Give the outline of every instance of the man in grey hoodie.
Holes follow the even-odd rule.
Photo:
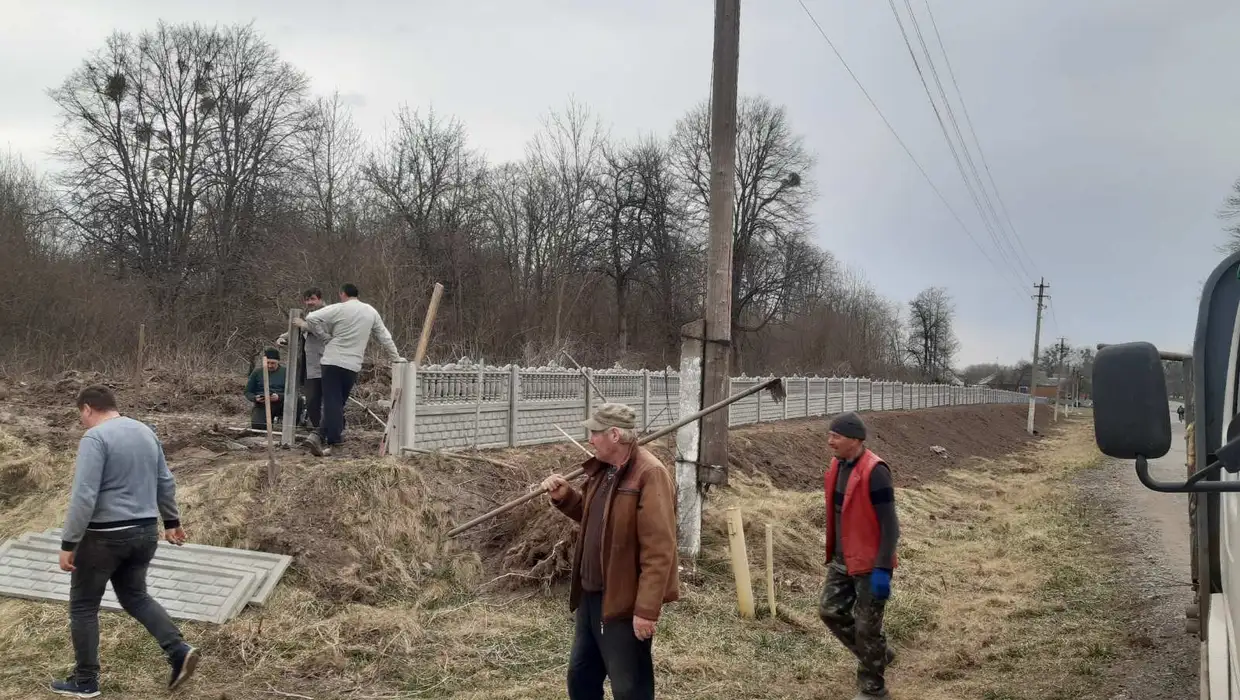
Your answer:
[[[301,351],[297,381],[303,386],[302,393],[305,397],[306,417],[311,426],[317,429],[321,425],[322,405],[321,360],[326,344],[330,338],[316,326],[308,326],[301,329]],[[324,307],[321,290],[317,287],[312,287],[302,292],[302,300],[307,314]],[[285,332],[280,335],[276,342],[281,347],[287,345],[289,333]]]
[[[309,313],[298,325],[320,335],[329,337],[321,361],[321,375],[323,410],[322,425],[307,441],[311,452],[320,457],[330,454],[331,446],[342,442],[344,408],[361,367],[369,341],[372,337],[383,346],[392,362],[404,362],[378,311],[359,299],[359,290],[354,284],[347,283],[341,286],[340,303],[327,306]]]
[[[118,601],[128,614],[142,623],[160,645],[172,669],[168,689],[178,689],[193,673],[198,661],[198,650],[186,643],[163,607],[146,593],[146,573],[158,545],[158,519],[163,518],[165,540],[180,546],[186,539],[176,502],[175,481],[167,465],[162,446],[154,432],[146,424],[120,415],[114,395],[106,386],[91,386],[81,390],[76,402],[82,424],[88,429],[79,443],[68,511],[63,530],[59,567],[70,573],[70,627],[76,662],[74,673],[66,680],[53,682],[50,689],[57,694],[87,698],[99,696],[99,608],[109,580]]]

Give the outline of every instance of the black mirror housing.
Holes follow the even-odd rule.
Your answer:
[[[1152,460],[1164,456],[1171,447],[1170,409],[1161,357],[1156,347],[1146,341],[1105,346],[1097,352],[1092,372],[1095,439],[1100,450],[1106,455],[1121,459],[1136,459],[1139,455]]]

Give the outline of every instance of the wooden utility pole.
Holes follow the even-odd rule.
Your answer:
[[[730,395],[730,370],[732,306],[732,287],[736,124],[739,51],[739,22],[740,0],[716,0],[711,105],[709,234],[705,310],[705,341],[702,379],[703,405],[713,405]],[[726,484],[728,459],[727,438],[729,411],[724,409],[703,418],[699,462],[706,467],[702,473],[707,483]]]
[[[1038,358],[1042,317],[1046,296],[1045,291],[1048,287],[1043,277],[1035,287],[1038,291],[1037,298],[1037,310],[1029,392],[1029,399],[1027,419],[1027,432],[1031,435],[1035,434],[1035,411],[1037,386]]]
[[[1056,391],[1054,419],[1057,423],[1062,403],[1063,386],[1062,383],[1064,371],[1064,362],[1066,355],[1066,340],[1063,336],[1059,338],[1057,355],[1058,357],[1056,373]],[[1063,410],[1066,416],[1066,405]]]

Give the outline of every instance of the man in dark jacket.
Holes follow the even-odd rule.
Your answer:
[[[679,598],[676,502],[675,487],[669,471],[653,454],[636,444],[636,413],[624,404],[603,403],[585,422],[596,456],[583,464],[589,480],[579,492],[560,475],[552,475],[543,482],[555,507],[581,525],[576,540],[571,578],[570,609],[576,612],[575,635],[567,675],[569,700],[603,700],[605,678],[610,679],[614,700],[648,700],[654,698],[655,683],[652,655],[653,637],[662,606]]]
[[[175,481],[165,461],[162,446],[153,431],[143,423],[120,415],[112,392],[102,385],[83,388],[76,401],[82,424],[88,428],[79,444],[67,516],[64,522],[59,567],[70,573],[70,627],[76,662],[74,672],[67,680],[53,682],[50,690],[61,695],[86,698],[99,696],[99,608],[108,582],[125,612],[139,621],[158,642],[172,668],[168,688],[177,689],[194,673],[199,652],[185,642],[164,608],[147,593],[146,574],[158,544],[158,520],[163,519],[165,539],[180,546],[186,539],[176,502]]]
[[[882,627],[885,604],[890,595],[891,576],[897,565],[896,548],[899,532],[891,473],[887,464],[865,446],[866,428],[858,414],[851,412],[834,417],[829,427],[828,444],[834,454],[824,478],[826,505],[826,548],[827,576],[820,599],[819,614],[828,628],[858,659],[857,677],[859,693],[854,700],[873,700],[889,698],[884,675],[894,656],[888,647]]]
[[[287,374],[286,369],[280,362],[280,352],[274,348],[269,348],[264,351],[264,363],[267,369],[269,394],[264,393],[263,367],[259,367],[252,371],[248,379],[245,391],[245,397],[252,407],[251,416],[251,428],[262,430],[267,429],[265,404],[270,401],[273,426],[277,423],[282,423],[284,401],[286,392]]]

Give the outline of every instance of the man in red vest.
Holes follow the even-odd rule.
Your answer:
[[[826,548],[827,576],[820,599],[819,614],[828,628],[859,660],[857,675],[859,693],[854,700],[876,700],[889,698],[883,673],[895,657],[888,647],[882,626],[885,604],[890,595],[891,576],[897,564],[896,549],[899,533],[891,472],[887,464],[865,446],[866,428],[858,414],[850,412],[835,417],[829,427],[828,444],[834,454],[824,480],[826,504]]]

